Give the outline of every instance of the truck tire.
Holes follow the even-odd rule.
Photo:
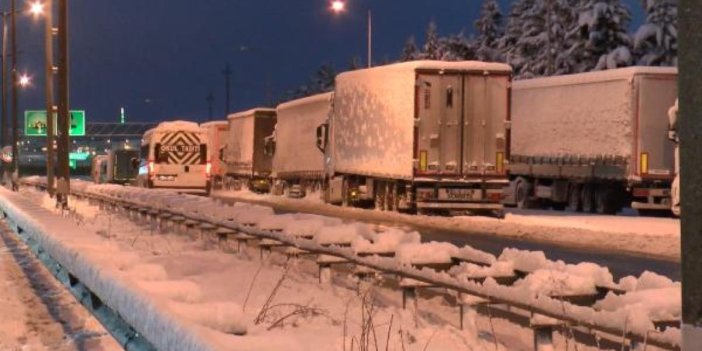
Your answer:
[[[613,215],[617,213],[617,205],[615,197],[615,193],[614,189],[610,186],[604,185],[600,185],[597,189],[595,193],[595,204],[597,213],[602,214]]]
[[[586,184],[582,186],[581,195],[582,211],[586,213],[595,213],[596,209],[595,202],[595,191],[596,187],[592,184]]]
[[[384,211],[385,209],[385,195],[383,185],[381,182],[376,182],[374,187],[375,191],[374,196],[374,206],[376,210],[380,211]]]
[[[343,176],[342,183],[341,195],[342,199],[342,207],[349,207],[349,202],[350,204],[349,197],[349,183],[348,178],[344,177]]]
[[[582,210],[581,194],[582,188],[579,184],[570,184],[568,196],[568,203],[567,210],[574,212],[581,212]]]
[[[528,185],[526,180],[518,180],[517,182],[515,194],[515,199],[517,204],[517,208],[521,209],[525,209],[529,208],[529,198]]]

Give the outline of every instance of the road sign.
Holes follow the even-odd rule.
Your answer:
[[[47,114],[45,110],[36,110],[34,111],[25,111],[25,124],[24,126],[25,136],[46,136],[47,122]],[[72,110],[70,113],[70,123],[69,136],[85,136],[85,124],[86,122],[85,111],[79,110]],[[57,127],[57,118],[54,114],[54,126]]]

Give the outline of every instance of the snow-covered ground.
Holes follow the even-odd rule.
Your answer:
[[[113,274],[142,294],[159,301],[157,306],[176,319],[192,324],[200,337],[207,338],[209,344],[219,349],[266,350],[350,349],[352,343],[378,344],[381,350],[387,342],[391,350],[491,350],[495,349],[518,350],[532,349],[532,331],[503,319],[473,314],[468,317],[466,330],[457,329],[458,309],[440,296],[420,300],[417,315],[401,309],[401,295],[397,290],[384,288],[382,282],[375,284],[358,283],[346,274],[336,274],[332,285],[320,285],[317,281],[317,267],[312,260],[285,261],[284,256],[275,254],[263,262],[257,259],[258,253],[236,254],[218,248],[217,244],[182,235],[161,235],[153,233],[146,227],[136,225],[122,216],[103,212],[83,201],[71,200],[76,212],[75,220],[85,231],[94,233],[93,237],[81,237],[85,245],[103,244],[111,257],[97,262],[106,273]],[[51,208],[51,201],[45,201],[42,194],[27,191],[27,195]],[[568,341],[556,335],[556,349],[564,349]],[[247,336],[234,336],[244,331]],[[581,345],[578,349],[588,350]]]
[[[76,350],[107,351],[122,349],[119,345],[91,315],[83,309],[71,294],[67,292],[41,264],[4,224],[0,224],[0,309],[0,350],[23,350],[40,351],[47,350],[70,351]]]
[[[570,212],[509,210],[504,220],[479,216],[438,217],[434,216],[410,215],[352,208],[346,208],[325,204],[312,195],[300,200],[265,194],[257,194],[246,191],[219,191],[212,195],[216,197],[267,204],[284,210],[308,212],[353,219],[376,221],[400,225],[404,224],[416,227],[443,230],[459,233],[493,234],[512,238],[606,252],[620,252],[653,257],[680,262],[680,220],[669,218],[639,217],[631,213],[615,216],[594,215]]]

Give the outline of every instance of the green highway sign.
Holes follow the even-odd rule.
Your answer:
[[[46,136],[47,128],[47,114],[45,110],[35,110],[33,111],[25,111],[25,122],[24,126],[25,136]],[[85,131],[86,129],[85,124],[86,122],[85,111],[79,110],[72,110],[70,113],[70,123],[69,136],[85,136]],[[54,126],[57,127],[57,116],[54,114]]]

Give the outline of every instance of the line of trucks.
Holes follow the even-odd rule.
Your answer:
[[[672,211],[671,187],[676,173],[675,142],[670,140],[669,110],[677,98],[677,68],[634,67],[555,77],[513,81],[509,65],[471,61],[460,62],[414,61],[346,72],[336,76],[334,91],[283,103],[275,108],[257,108],[229,115],[228,120],[201,124],[181,121],[165,122],[145,134],[139,158],[132,162],[138,173],[135,183],[140,186],[209,193],[211,189],[243,189],[292,197],[319,195],[328,203],[406,212],[487,212],[500,215],[507,206],[613,214],[628,206],[646,214]]]

